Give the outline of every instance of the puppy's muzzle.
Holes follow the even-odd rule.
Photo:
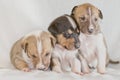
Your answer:
[[[78,35],[79,34],[75,33],[70,34],[66,32],[63,33],[64,37],[68,38],[66,39],[70,38],[74,38],[75,42],[74,40],[74,45],[77,50],[80,46],[80,42],[78,36]]]
[[[43,70],[44,71],[46,69],[44,65],[37,65],[37,69],[39,70]]]
[[[88,30],[89,33],[93,33],[94,31],[94,27],[89,27]]]
[[[74,33],[71,35],[75,40],[75,47],[77,50],[80,46],[80,42],[78,36],[79,35]]]

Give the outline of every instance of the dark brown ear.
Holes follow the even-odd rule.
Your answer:
[[[98,10],[99,12],[99,16],[102,20],[103,19],[103,15],[101,11],[102,10]]]
[[[57,26],[60,26],[58,25],[60,24],[56,23],[53,22],[48,28],[49,33],[50,32],[55,36],[58,32]]]
[[[71,12],[71,16],[75,15],[74,14],[75,9],[79,6],[74,6]]]
[[[28,44],[26,40],[23,40],[21,44],[22,49],[24,49],[25,54],[27,51]]]

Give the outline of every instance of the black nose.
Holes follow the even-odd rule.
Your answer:
[[[80,47],[80,43],[76,43],[78,44],[75,44],[75,48],[78,49]]]
[[[80,46],[79,35],[75,33],[73,33],[73,36],[75,41],[74,45],[77,50]]]
[[[88,32],[91,33],[95,30],[93,29],[88,29]]]

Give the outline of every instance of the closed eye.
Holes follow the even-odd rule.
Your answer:
[[[81,18],[80,16],[80,21],[82,22],[86,21],[86,19],[83,15]]]
[[[46,57],[51,53],[46,53],[45,55]]]
[[[32,56],[33,58],[37,58],[37,56],[33,55]]]
[[[66,32],[62,34],[65,36],[63,37],[70,38],[71,34],[70,34]]]

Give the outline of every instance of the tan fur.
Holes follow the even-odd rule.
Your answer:
[[[63,34],[61,34],[57,35],[57,37],[58,43],[69,50],[75,49],[74,46],[74,42],[75,42],[74,38],[70,38],[66,39]],[[73,32],[71,30],[67,30],[69,31],[67,32],[71,34]]]
[[[42,31],[41,34],[40,34],[37,36],[32,34],[26,37],[26,36],[21,38],[21,39],[16,41],[16,42],[13,46],[10,53],[11,62],[15,68],[20,69],[18,70],[29,71],[30,69],[30,68],[28,64],[24,59],[23,56],[23,52],[25,53],[30,60],[33,65],[34,69],[38,69],[39,67],[38,63],[39,64],[44,64],[44,65],[47,70],[50,64],[50,61],[52,49],[56,41],[54,37],[49,33]],[[38,42],[41,42],[42,44],[42,48],[41,50],[43,51],[38,51],[38,45],[37,47]],[[39,53],[40,52],[42,53]]]
[[[93,13],[91,13],[93,17],[92,18],[99,20],[99,18],[103,18],[100,16],[102,16],[101,11],[99,9],[88,3],[85,4],[76,6],[73,11],[72,14],[72,16],[75,20],[78,25],[80,30],[81,30],[81,32],[89,34],[88,29],[89,24],[90,26],[89,18],[90,20],[90,15],[88,13],[88,9],[90,8],[92,12]],[[97,30],[93,33],[95,34],[99,32],[100,32],[100,30],[99,25],[97,20],[95,23],[94,21],[94,25],[96,25],[95,30]],[[85,18],[83,21],[82,18]]]
[[[73,8],[72,12],[72,16],[75,20],[77,24],[78,25],[80,30],[86,38],[86,39],[91,39],[89,40],[88,41],[86,40],[86,44],[84,45],[90,44],[90,40],[91,40],[92,45],[91,43],[91,47],[92,46],[96,45],[95,42],[92,43],[92,39],[93,38],[88,36],[97,36],[101,37],[101,39],[100,40],[104,40],[100,42],[104,44],[102,45],[104,48],[100,50],[101,47],[97,46],[97,48],[96,46],[97,50],[93,48],[92,49],[94,52],[95,50],[97,51],[90,54],[90,55],[86,57],[88,63],[91,63],[93,60],[94,62],[96,57],[98,61],[97,66],[97,71],[100,73],[105,73],[105,63],[107,66],[108,59],[107,48],[104,37],[103,39],[102,38],[102,36],[99,36],[99,32],[100,34],[101,32],[99,24],[99,19],[102,19],[103,17],[101,11],[97,8],[91,4],[87,3],[81,5],[79,5],[74,8]],[[83,65],[85,65],[86,69],[87,69],[88,70],[84,72],[89,72],[89,70],[86,64],[84,62]],[[104,55],[103,60],[99,60],[103,57],[101,57],[102,55],[100,54],[103,54]],[[83,48],[80,50],[84,52],[85,51]],[[93,54],[95,53],[98,55]],[[85,41],[83,41],[84,42],[85,44]],[[100,62],[103,61],[105,62]],[[99,41],[98,39],[97,41]],[[88,46],[90,47],[90,45]],[[101,53],[99,52],[103,52]],[[82,54],[84,54],[83,52]],[[106,63],[105,61],[106,59]]]

